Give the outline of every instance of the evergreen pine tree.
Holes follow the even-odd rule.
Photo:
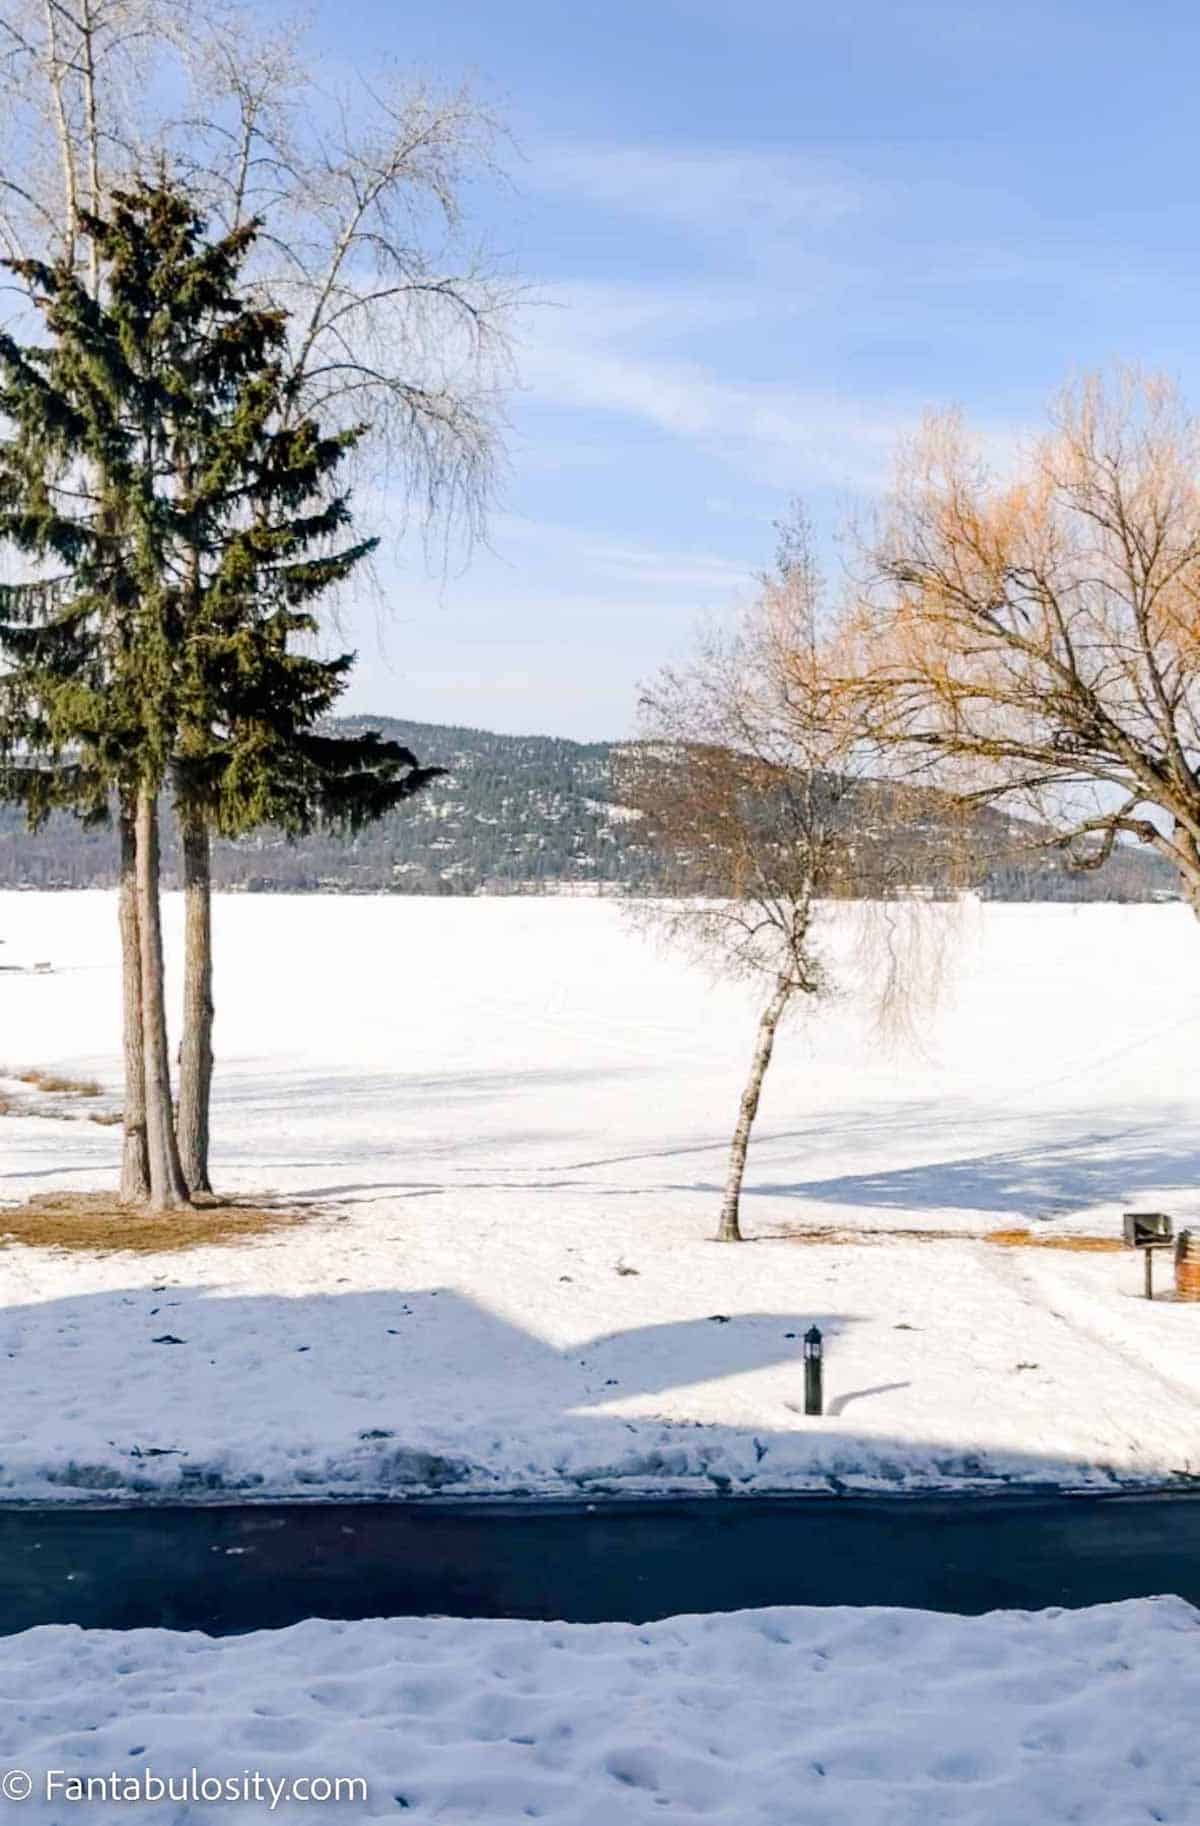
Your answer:
[[[354,432],[326,438],[310,419],[290,417],[282,354],[286,320],[239,291],[239,271],[255,232],[254,224],[212,241],[185,193],[163,182],[115,195],[108,218],[84,217],[102,284],[93,295],[67,266],[13,263],[43,313],[45,341],[25,347],[0,336],[0,410],[10,434],[0,447],[0,537],[26,558],[25,579],[0,589],[0,746],[7,789],[35,820],[56,805],[98,819],[114,793],[137,867],[137,951],[124,964],[140,972],[146,1149],[151,1203],[162,1210],[207,1187],[207,1110],[211,1055],[211,990],[188,975],[189,1034],[199,1035],[185,1103],[186,1173],[175,1127],[164,999],[158,869],[158,799],[173,785],[201,917],[195,955],[212,976],[207,924],[207,833],[235,833],[265,821],[300,831],[324,816],[351,824],[387,809],[431,777],[402,746],[363,736],[338,743],[317,731],[344,686],[352,655],[320,660],[301,647],[316,632],[315,603],[359,564],[372,547],[351,537],[349,507],[335,477]]]

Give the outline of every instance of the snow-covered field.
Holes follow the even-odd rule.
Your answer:
[[[751,1490],[842,1483],[886,1488],[1028,1479],[1097,1484],[1200,1474],[1200,1307],[1140,1300],[1140,1264],[1128,1256],[1006,1250],[976,1239],[995,1227],[1118,1235],[1121,1209],[1157,1207],[1200,1222],[1200,1125],[1194,1087],[1200,1019],[1200,932],[1183,908],[989,907],[965,913],[950,993],[917,1049],[887,1051],[852,996],[784,1032],[763,1102],[743,1213],[756,1242],[737,1250],[709,1242],[755,1012],[749,999],[647,944],[610,901],[225,897],[218,902],[217,1178],[225,1189],[293,1194],[319,1208],[305,1227],[240,1246],[153,1258],[115,1251],[99,1259],[0,1246],[0,1493],[70,1500],[102,1490],[172,1492]],[[0,1063],[98,1077],[110,1095],[68,1117],[0,1117],[0,1198],[113,1183],[120,1133],[84,1119],[119,1100],[115,911],[107,895],[0,894]],[[827,1416],[803,1418],[799,1335],[815,1320],[826,1335]],[[794,1240],[813,1225],[868,1235],[863,1244]],[[10,968],[44,959],[49,975]]]
[[[0,1643],[0,1767],[26,1772],[34,1790],[12,1819],[118,1826],[132,1819],[229,1822],[396,1819],[514,1826],[531,1818],[566,1826],[631,1826],[664,1819],[697,1826],[1042,1826],[1133,1826],[1140,1821],[1192,1826],[1200,1814],[1200,1614],[1178,1599],[1160,1598],[1073,1612],[1003,1613],[968,1619],[894,1610],[779,1609],[677,1619],[641,1627],[428,1620],[320,1623],[222,1641],[165,1631],[91,1632],[46,1627]],[[200,1781],[242,1783],[226,1792],[263,1798],[142,1804],[148,1777],[200,1795]],[[314,1804],[336,1778],[364,1784],[327,1805]]]

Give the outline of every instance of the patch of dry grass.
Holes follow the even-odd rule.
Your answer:
[[[98,1097],[103,1094],[101,1085],[93,1079],[76,1079],[39,1069],[26,1069],[11,1075],[19,1082],[26,1084],[46,1094],[57,1094],[88,1098]]]
[[[1122,1252],[1126,1245],[1121,1238],[1080,1235],[1036,1235],[1026,1228],[997,1229],[986,1233],[983,1240],[994,1245],[1010,1248],[1037,1248],[1086,1253],[1105,1253]]]
[[[314,1214],[315,1208],[305,1210],[257,1203],[250,1199],[208,1200],[167,1213],[152,1213],[121,1205],[114,1195],[103,1193],[39,1193],[21,1205],[0,1207],[0,1245],[14,1242],[36,1247],[103,1253],[172,1253],[209,1245],[223,1245],[296,1227]]]

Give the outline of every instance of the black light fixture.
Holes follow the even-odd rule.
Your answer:
[[[815,1324],[804,1334],[803,1349],[805,1376],[805,1415],[821,1415],[823,1411],[823,1362],[822,1333]]]

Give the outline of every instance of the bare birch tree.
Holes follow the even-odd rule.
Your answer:
[[[1050,838],[1078,867],[1101,867],[1121,842],[1148,846],[1172,866],[1192,907],[1200,916],[1200,424],[1169,383],[1126,370],[1069,388],[1054,404],[1049,431],[1005,478],[990,472],[957,417],[934,419],[902,459],[896,492],[871,553],[873,580],[847,625],[839,673],[855,690],[885,766],[953,789],[966,804],[998,803],[1028,816],[1031,834]]]
[[[370,425],[370,436],[356,445],[362,480],[388,502],[394,522],[415,515],[426,531],[480,533],[493,492],[509,360],[508,322],[515,290],[464,237],[463,194],[472,178],[492,171],[499,125],[466,89],[442,94],[393,76],[343,95],[323,97],[284,44],[265,39],[250,54],[238,21],[217,15],[202,49],[203,114],[184,124],[178,156],[230,227],[251,214],[265,223],[256,278],[266,297],[287,309],[295,326],[290,352],[293,408],[333,426]],[[185,870],[185,1018],[180,1059],[180,1110],[189,1179],[207,1188],[207,1111],[213,1048],[209,830],[193,815],[181,833]]]
[[[777,564],[731,632],[706,633],[689,665],[665,669],[641,697],[641,738],[619,754],[616,787],[621,803],[638,812],[655,858],[656,898],[632,903],[634,913],[723,976],[752,982],[763,997],[747,1076],[734,1129],[716,1239],[741,1241],[740,1201],[751,1135],[781,1021],[803,999],[821,997],[831,986],[817,926],[821,901],[865,896],[895,901],[895,918],[877,932],[894,948],[883,995],[898,1005],[913,988],[903,936],[911,863],[895,840],[905,796],[876,790],[860,773],[862,743],[848,703],[829,675],[822,627],[823,591],[806,522],[799,516],[783,533]]]

